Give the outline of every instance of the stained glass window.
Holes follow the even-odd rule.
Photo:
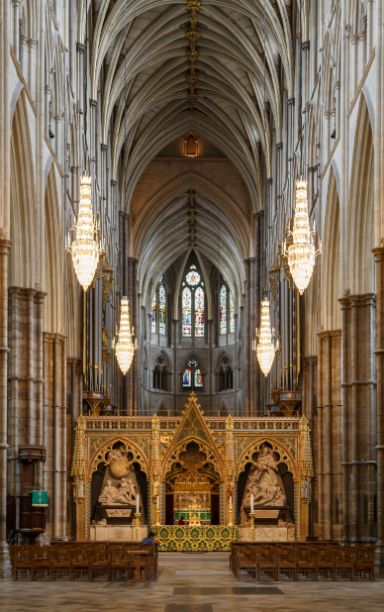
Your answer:
[[[198,287],[195,292],[195,326],[195,337],[204,337],[205,308],[204,307],[204,292],[202,287]]]
[[[235,333],[235,306],[234,297],[232,293],[224,282],[222,282],[219,292],[218,326],[218,330],[221,335],[231,334]]]
[[[223,284],[220,289],[219,302],[219,334],[227,334],[227,287]]]
[[[159,289],[159,310],[158,308],[159,316],[159,332],[162,336],[166,334],[167,306],[167,299],[165,286],[162,284],[160,284]]]
[[[188,367],[184,370],[183,375],[183,387],[187,388],[192,386],[192,382],[191,371],[190,367]]]
[[[151,329],[152,333],[157,333],[157,312],[158,314],[157,305],[157,293],[156,291],[153,295],[151,305]]]
[[[182,337],[204,337],[205,333],[205,300],[204,285],[201,274],[193,263],[186,272],[182,286],[181,301]]]
[[[197,361],[195,357],[192,357],[187,363],[185,368],[183,372],[182,384],[183,388],[203,388],[203,375]]]
[[[203,387],[203,382],[201,370],[198,368],[196,368],[194,374],[194,386],[197,387]]]
[[[192,265],[189,272],[187,273],[186,277],[186,281],[189,285],[194,286],[198,285],[200,281],[200,275],[197,271],[195,266],[193,265]]]
[[[229,333],[234,333],[235,331],[235,309],[234,298],[232,292],[230,292],[229,299]]]
[[[151,332],[154,334],[166,335],[166,330],[168,313],[167,306],[167,295],[166,288],[161,277],[158,285],[156,290],[153,295],[151,303]]]
[[[185,287],[182,292],[182,335],[185,337],[192,337],[192,295],[191,290],[187,287]]]

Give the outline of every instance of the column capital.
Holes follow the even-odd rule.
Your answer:
[[[12,243],[9,239],[4,238],[0,237],[0,254],[3,255],[9,254],[8,253],[11,247]]]
[[[384,246],[380,246],[382,247],[376,247],[372,249],[372,253],[374,254],[376,263],[377,262],[384,262]]]

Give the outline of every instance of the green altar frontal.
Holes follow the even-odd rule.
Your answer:
[[[235,526],[178,526],[166,525],[164,526],[155,526],[150,529],[155,533],[160,552],[179,552],[230,551],[231,543],[239,539],[239,529]]]

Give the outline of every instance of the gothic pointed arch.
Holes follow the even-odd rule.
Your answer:
[[[349,224],[348,232],[351,242],[348,249],[344,249],[344,257],[347,258],[352,253],[352,266],[345,265],[346,269],[351,268],[350,289],[353,294],[361,294],[374,291],[375,282],[374,277],[374,262],[370,244],[374,244],[374,184],[373,173],[374,167],[373,158],[374,154],[372,128],[365,96],[361,94],[359,106],[354,145],[349,197],[352,207]]]
[[[197,399],[196,395],[192,392],[189,397],[179,424],[175,432],[171,443],[162,461],[162,468],[163,478],[168,473],[172,466],[177,460],[180,453],[184,451],[190,442],[194,442],[198,445],[199,449],[206,453],[207,461],[212,463],[220,477],[224,479],[225,468],[223,459],[205,420],[204,420],[202,411]]]
[[[340,207],[335,172],[331,166],[328,186],[327,203],[324,230],[323,255],[321,271],[321,285],[322,289],[321,294],[322,306],[321,310],[322,324],[322,328],[326,330],[339,329],[341,325],[340,314],[340,306],[338,300],[341,296],[340,261]]]
[[[35,238],[39,237],[38,221],[35,217],[35,201],[36,197],[34,179],[34,166],[32,152],[30,127],[24,92],[22,92],[17,101],[13,117],[11,141],[11,212],[10,225],[12,245],[10,256],[10,279],[11,285],[22,287],[34,287],[42,282],[38,275],[39,267],[37,263],[42,242]]]
[[[181,326],[181,338],[204,338],[206,334],[207,306],[209,292],[207,292],[205,278],[200,263],[194,251],[192,251],[188,259],[180,284],[179,303],[179,307]]]
[[[137,444],[127,437],[121,436],[116,436],[109,439],[95,449],[91,449],[89,465],[89,469],[87,477],[89,482],[91,481],[93,472],[97,470],[98,465],[101,463],[109,465],[113,459],[113,450],[116,449],[120,450],[122,455],[127,456],[128,466],[133,463],[137,463],[142,471],[148,475],[150,473],[149,458],[143,450]]]

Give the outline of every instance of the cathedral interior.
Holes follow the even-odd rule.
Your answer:
[[[152,527],[163,551],[187,551],[196,544],[184,541],[190,526],[201,529],[196,550],[226,550],[237,538],[294,542],[325,541],[374,547],[377,572],[384,571],[384,8],[380,0],[4,0],[0,1],[0,543],[4,559],[12,543],[142,538]]]

